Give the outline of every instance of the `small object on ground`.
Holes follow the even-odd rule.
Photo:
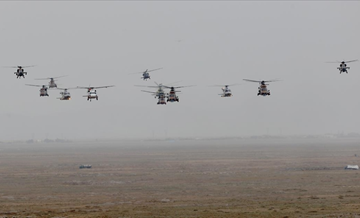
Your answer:
[[[79,169],[89,168],[92,168],[92,166],[90,165],[81,165],[80,164]]]
[[[348,165],[344,168],[346,169],[351,170],[359,170],[359,166],[357,165]]]

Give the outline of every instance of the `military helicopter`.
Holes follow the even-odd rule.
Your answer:
[[[180,86],[176,87],[170,86],[172,87],[166,86],[163,87],[171,90],[169,92],[166,96],[167,98],[167,102],[179,102],[179,97],[175,94],[178,92],[182,92],[180,91],[175,91],[175,89],[183,88],[188,87],[192,87],[190,86]]]
[[[33,67],[36,65],[32,65],[28,66],[11,66],[6,68],[17,68],[17,71],[13,73],[18,77],[16,78],[20,78],[23,77],[24,79],[26,74],[27,76],[27,72],[24,72],[24,68]]]
[[[162,96],[158,98],[158,100],[157,104],[160,105],[166,105],[165,96]]]
[[[154,98],[158,98],[165,97],[166,95],[163,89],[165,87],[162,83],[158,84],[159,83],[155,82],[156,86],[145,86],[137,85],[135,86],[142,87],[157,88],[157,91],[155,92],[143,90],[140,91],[150,93],[154,95]]]
[[[164,68],[159,68],[150,70],[146,69],[145,71],[141,72],[136,72],[138,73],[142,73],[143,76],[140,78],[144,80],[150,79],[150,75],[149,72],[157,71],[158,70],[163,69]]]
[[[351,68],[346,66],[348,65],[345,63],[355,62],[359,60],[351,60],[349,61],[343,61],[327,62],[328,63],[340,63],[340,65],[337,69],[339,70],[340,74],[343,72],[349,73],[348,72],[347,70]]]
[[[278,80],[259,81],[255,80],[243,79],[245,81],[252,82],[256,82],[260,84],[258,88],[258,94],[256,95],[260,95],[265,96],[270,95],[270,91],[271,90],[267,89],[267,85],[270,85],[265,83],[272,82],[280,81]]]
[[[96,91],[95,89],[105,88],[114,87],[114,85],[109,85],[111,86],[107,86],[91,87],[92,86],[86,87],[79,87],[79,86],[76,88],[83,89],[87,89],[87,95],[82,96],[84,97],[87,97],[87,100],[90,101],[93,99],[94,99],[98,100],[98,96]]]
[[[50,80],[48,84],[48,87],[51,88],[57,88],[57,84],[55,82],[56,80],[55,79],[64,77],[66,76],[61,76],[57,77],[53,77],[45,78],[39,78],[34,80],[47,80],[51,79]]]
[[[56,88],[64,91],[60,92],[61,95],[62,96],[57,99],[64,100],[71,100],[71,95],[69,91],[68,93],[68,89],[71,89],[69,88]]]
[[[230,86],[234,86],[239,85],[241,84],[233,84],[229,85],[215,85],[213,86],[222,87],[221,89],[223,92],[222,94],[218,94],[221,95],[221,97],[231,97],[233,96],[231,91],[229,87]]]
[[[39,89],[40,93],[40,97],[47,96],[49,96],[47,92],[48,88],[47,86],[43,85],[38,85],[26,84],[24,85],[30,86],[41,87],[40,91]]]

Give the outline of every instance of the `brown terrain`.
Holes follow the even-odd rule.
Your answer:
[[[23,143],[0,143],[0,218],[7,217],[360,217],[360,176],[358,170],[343,170],[347,164],[360,164],[360,158],[354,155],[360,153],[359,144],[356,139],[268,139],[233,139],[227,140],[133,141],[108,142],[38,143],[29,144]],[[92,169],[79,169],[80,164],[92,164]]]

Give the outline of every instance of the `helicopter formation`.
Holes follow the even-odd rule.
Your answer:
[[[90,101],[94,99],[98,100],[99,99],[96,88],[97,89],[114,87],[114,85],[100,86],[90,86],[84,87],[80,86],[69,88],[65,88],[63,87],[59,88],[56,82],[58,78],[67,77],[65,76],[60,76],[56,77],[40,78],[34,80],[49,80],[48,85],[26,84],[27,86],[40,87],[40,97],[49,96],[48,89],[55,89],[62,90],[58,99],[63,100],[71,100],[71,95],[69,89],[87,89],[87,94],[82,97],[87,97],[87,101]],[[179,102],[179,97],[177,93],[182,92],[177,89],[191,87],[194,85],[182,86],[171,86],[171,84],[165,85],[164,84],[155,82],[156,86],[151,86],[135,85],[141,87],[153,88],[157,89],[156,91],[140,90],[143,92],[149,93],[158,99],[157,105],[166,105],[167,102]],[[247,82],[252,82],[259,83],[258,91],[257,95],[266,96],[270,96],[270,91],[268,88],[269,82],[274,82],[281,81],[277,79],[273,80],[262,80],[242,79]],[[11,66],[5,68],[18,68],[14,73],[18,79],[24,78],[27,73],[24,68],[35,67],[35,65],[28,66]],[[346,63],[356,62],[357,60],[326,62],[327,63],[340,63],[338,69],[340,74],[343,73],[348,73],[349,68]],[[231,97],[233,96],[230,88],[228,87],[238,85],[240,84],[227,84],[225,85],[213,85],[216,86],[221,86],[222,93],[218,95],[222,97]],[[157,69],[146,70],[142,72],[136,72],[136,74],[141,73],[142,75],[141,79],[145,81],[151,79],[150,72],[151,72],[163,69],[164,68],[155,68]],[[168,92],[164,91],[169,88]]]
[[[94,99],[98,100],[99,98],[96,89],[114,87],[114,85],[105,86],[91,87],[93,86],[85,87],[79,87],[81,86],[70,88],[59,88],[56,82],[58,78],[66,77],[66,75],[64,76],[53,77],[43,78],[38,78],[34,80],[49,80],[48,85],[26,84],[27,86],[40,87],[40,97],[47,97],[49,96],[48,91],[50,89],[55,89],[62,90],[60,93],[61,96],[57,99],[64,100],[69,100],[71,99],[71,95],[69,91],[67,90],[72,89],[87,89],[87,95],[82,96],[87,98],[87,100],[90,101]],[[35,67],[35,65],[30,65],[32,66],[16,66],[6,67],[9,68],[17,68],[17,71],[13,73],[17,76],[17,79],[25,78],[25,76],[28,73],[24,71],[24,68],[31,67]]]
[[[140,90],[143,92],[151,93],[154,97],[158,99],[157,105],[164,105],[168,102],[179,102],[179,98],[176,93],[181,91],[176,91],[176,89],[187,87],[192,87],[190,86],[180,86],[176,87],[159,84],[155,82],[156,86],[138,86],[143,87],[156,88],[158,91],[154,91]],[[254,82],[259,83],[258,91],[257,95],[266,96],[270,96],[271,94],[268,88],[270,82],[274,82],[281,81],[277,79],[273,80],[260,80],[242,79],[245,81],[250,82]],[[227,84],[225,85],[214,85],[217,86],[221,86],[222,94],[218,94],[222,97],[233,97],[230,86],[240,85],[238,84],[233,84],[229,85]],[[340,75],[343,72],[349,73],[347,70],[351,67],[347,67],[346,63],[354,62],[359,60],[352,60],[350,61],[345,61],[327,62],[330,63],[340,63],[340,65],[337,69],[340,71]],[[144,80],[150,79],[149,72],[161,69],[163,68],[159,68],[152,70],[147,70],[141,73],[144,75],[140,78]],[[170,89],[170,93],[165,93],[164,89]]]

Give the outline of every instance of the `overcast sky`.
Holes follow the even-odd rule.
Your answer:
[[[38,65],[27,69],[27,79],[17,79],[12,68],[0,68],[2,97],[0,111],[0,140],[42,138],[94,139],[121,138],[172,137],[244,136],[265,134],[278,135],[339,133],[360,132],[359,122],[360,102],[359,98],[360,62],[351,63],[349,74],[339,74],[336,64],[324,63],[328,61],[360,59],[360,2],[291,1],[287,2],[236,2],[204,1],[166,2],[162,1],[142,2],[81,2],[60,1],[42,2],[7,2],[0,2],[0,66],[25,65]],[[98,89],[99,101],[86,102],[86,90],[71,90],[72,101],[59,101],[59,90],[49,90],[50,97],[39,97],[38,87],[28,87],[23,84],[41,84],[48,81],[33,80],[37,78],[61,76],[70,75],[58,80],[59,86],[63,87],[115,85],[114,89]],[[181,81],[178,85],[197,85],[181,90],[179,103],[169,103],[165,106],[156,105],[157,100],[134,85],[154,85],[153,81],[165,83]],[[257,96],[258,84],[245,82],[241,79],[269,80],[275,78],[283,81],[270,84],[271,96]],[[221,88],[209,86],[241,82],[241,86],[232,86],[233,98],[220,98]],[[141,74],[128,74],[160,67],[164,69],[152,73],[150,81],[141,81]]]

